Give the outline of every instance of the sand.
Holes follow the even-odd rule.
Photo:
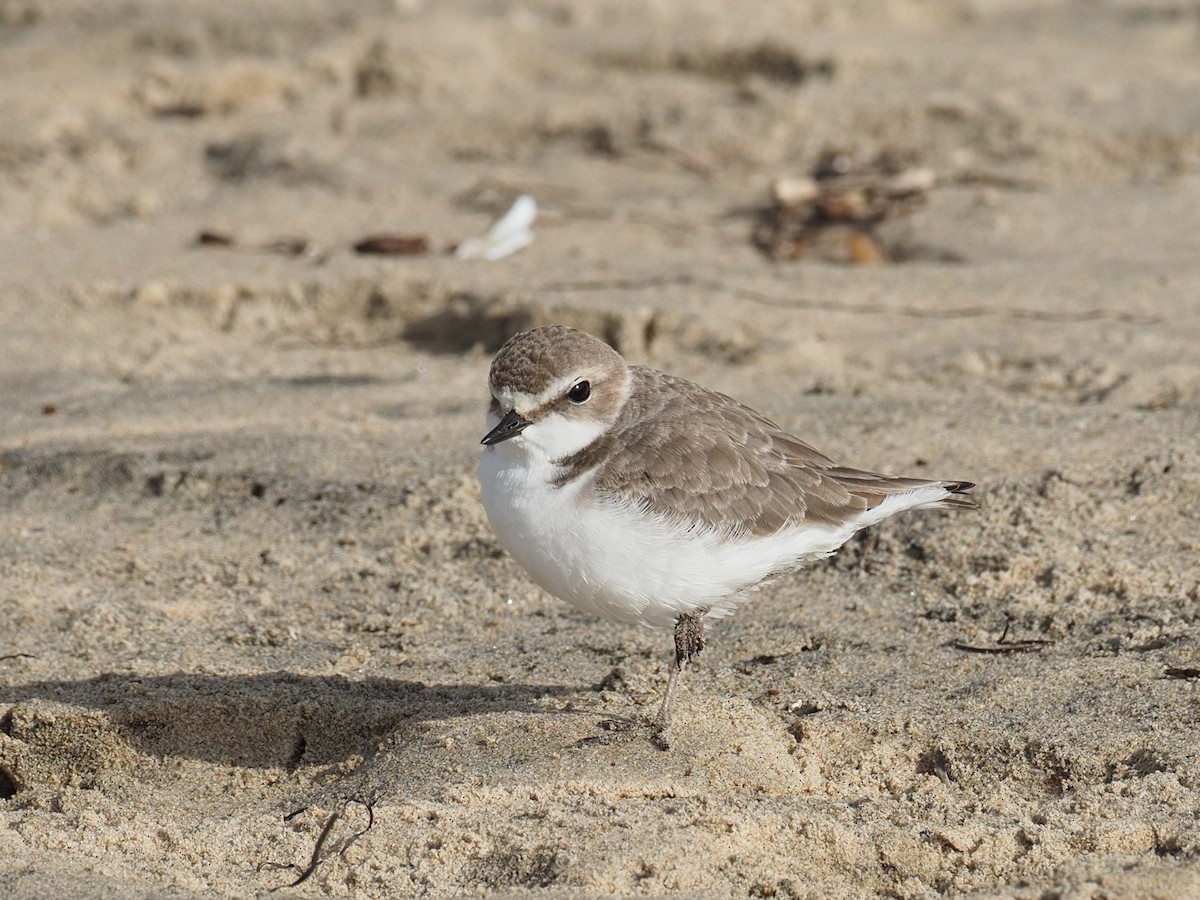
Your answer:
[[[5,897],[241,897],[290,885],[297,896],[530,895],[1149,897],[1200,896],[1200,448],[1200,16],[1181,3],[835,3],[297,2],[0,1],[0,887]],[[592,329],[628,355],[746,400],[840,460],[866,468],[977,481],[981,512],[917,513],[884,524],[828,562],[774,582],[719,625],[685,682],[669,752],[604,730],[603,721],[652,715],[670,661],[668,634],[594,621],[539,591],[496,545],[474,481],[489,356],[514,329],[551,321]],[[936,176],[921,203],[874,230],[891,263],[850,265],[835,252],[773,261],[754,243],[773,180],[808,176],[830,150],[862,168],[889,160]],[[534,244],[498,262],[455,260],[448,248],[481,233],[523,192],[540,205]],[[360,255],[353,245],[378,234],[424,239],[428,253]]]

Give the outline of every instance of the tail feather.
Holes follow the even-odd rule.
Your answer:
[[[943,507],[948,507],[972,509],[976,509],[980,506],[974,497],[969,495],[969,491],[976,485],[972,482],[960,481],[947,481],[937,483],[950,493],[938,506]]]
[[[967,481],[947,480],[933,480],[896,476],[889,476],[843,467],[834,467],[825,472],[850,493],[866,501],[868,509],[876,507],[889,497],[926,488],[939,488],[947,491],[947,496],[929,505],[941,508],[978,508],[978,502],[968,493],[976,484]]]

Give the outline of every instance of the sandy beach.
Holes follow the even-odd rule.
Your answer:
[[[619,2],[215,0],[0,0],[0,895],[22,898],[523,896],[1179,898],[1200,894],[1200,8],[1171,2]],[[475,480],[491,355],[515,330],[555,321],[592,331],[636,361],[695,380],[750,404],[839,461],[875,471],[978,482],[979,512],[912,512],[862,534],[830,560],[772,583],[710,629],[708,646],[686,675],[668,752],[605,732],[603,721],[652,716],[672,658],[669,633],[596,621],[540,591],[496,543]],[[532,245],[497,261],[455,257],[524,194],[539,204]]]

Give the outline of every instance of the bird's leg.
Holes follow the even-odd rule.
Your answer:
[[[674,630],[675,656],[663,701],[654,721],[654,729],[660,741],[665,744],[663,736],[670,723],[674,702],[684,670],[693,657],[699,653],[705,645],[703,619],[708,610],[702,609],[693,614],[681,614],[677,619]]]
[[[650,738],[652,744],[660,750],[666,750],[670,747],[666,734],[683,672],[690,660],[702,650],[705,644],[703,620],[709,609],[702,608],[691,614],[683,614],[678,617],[674,628],[675,656],[664,697],[655,719],[650,724],[651,733]],[[594,736],[580,740],[576,746],[607,744],[626,739],[632,734],[629,720],[610,719],[602,722],[601,727],[615,735]]]

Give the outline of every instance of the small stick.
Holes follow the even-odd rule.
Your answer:
[[[374,821],[374,806],[377,798],[364,799],[357,797],[352,797],[345,802],[340,810],[335,811],[325,823],[316,841],[308,864],[293,882],[270,889],[270,893],[286,888],[294,888],[306,881],[324,860],[321,856],[322,851],[331,834],[336,823],[343,815],[347,806],[353,802],[361,803],[366,809],[368,816],[367,824],[348,838],[337,853],[341,856],[360,838],[373,828]],[[264,862],[259,865],[259,872],[265,868],[298,868],[293,862],[287,864]],[[299,810],[285,817],[285,821],[293,817],[304,810]]]
[[[955,640],[952,644],[956,649],[966,652],[989,654],[1004,654],[1039,651],[1054,642],[1049,640],[1031,639],[1008,641],[1008,634],[1011,623],[1006,622],[1003,632],[994,645],[977,645]]]
[[[1167,667],[1164,673],[1165,677],[1183,679],[1195,679],[1200,678],[1200,668],[1184,667]]]

